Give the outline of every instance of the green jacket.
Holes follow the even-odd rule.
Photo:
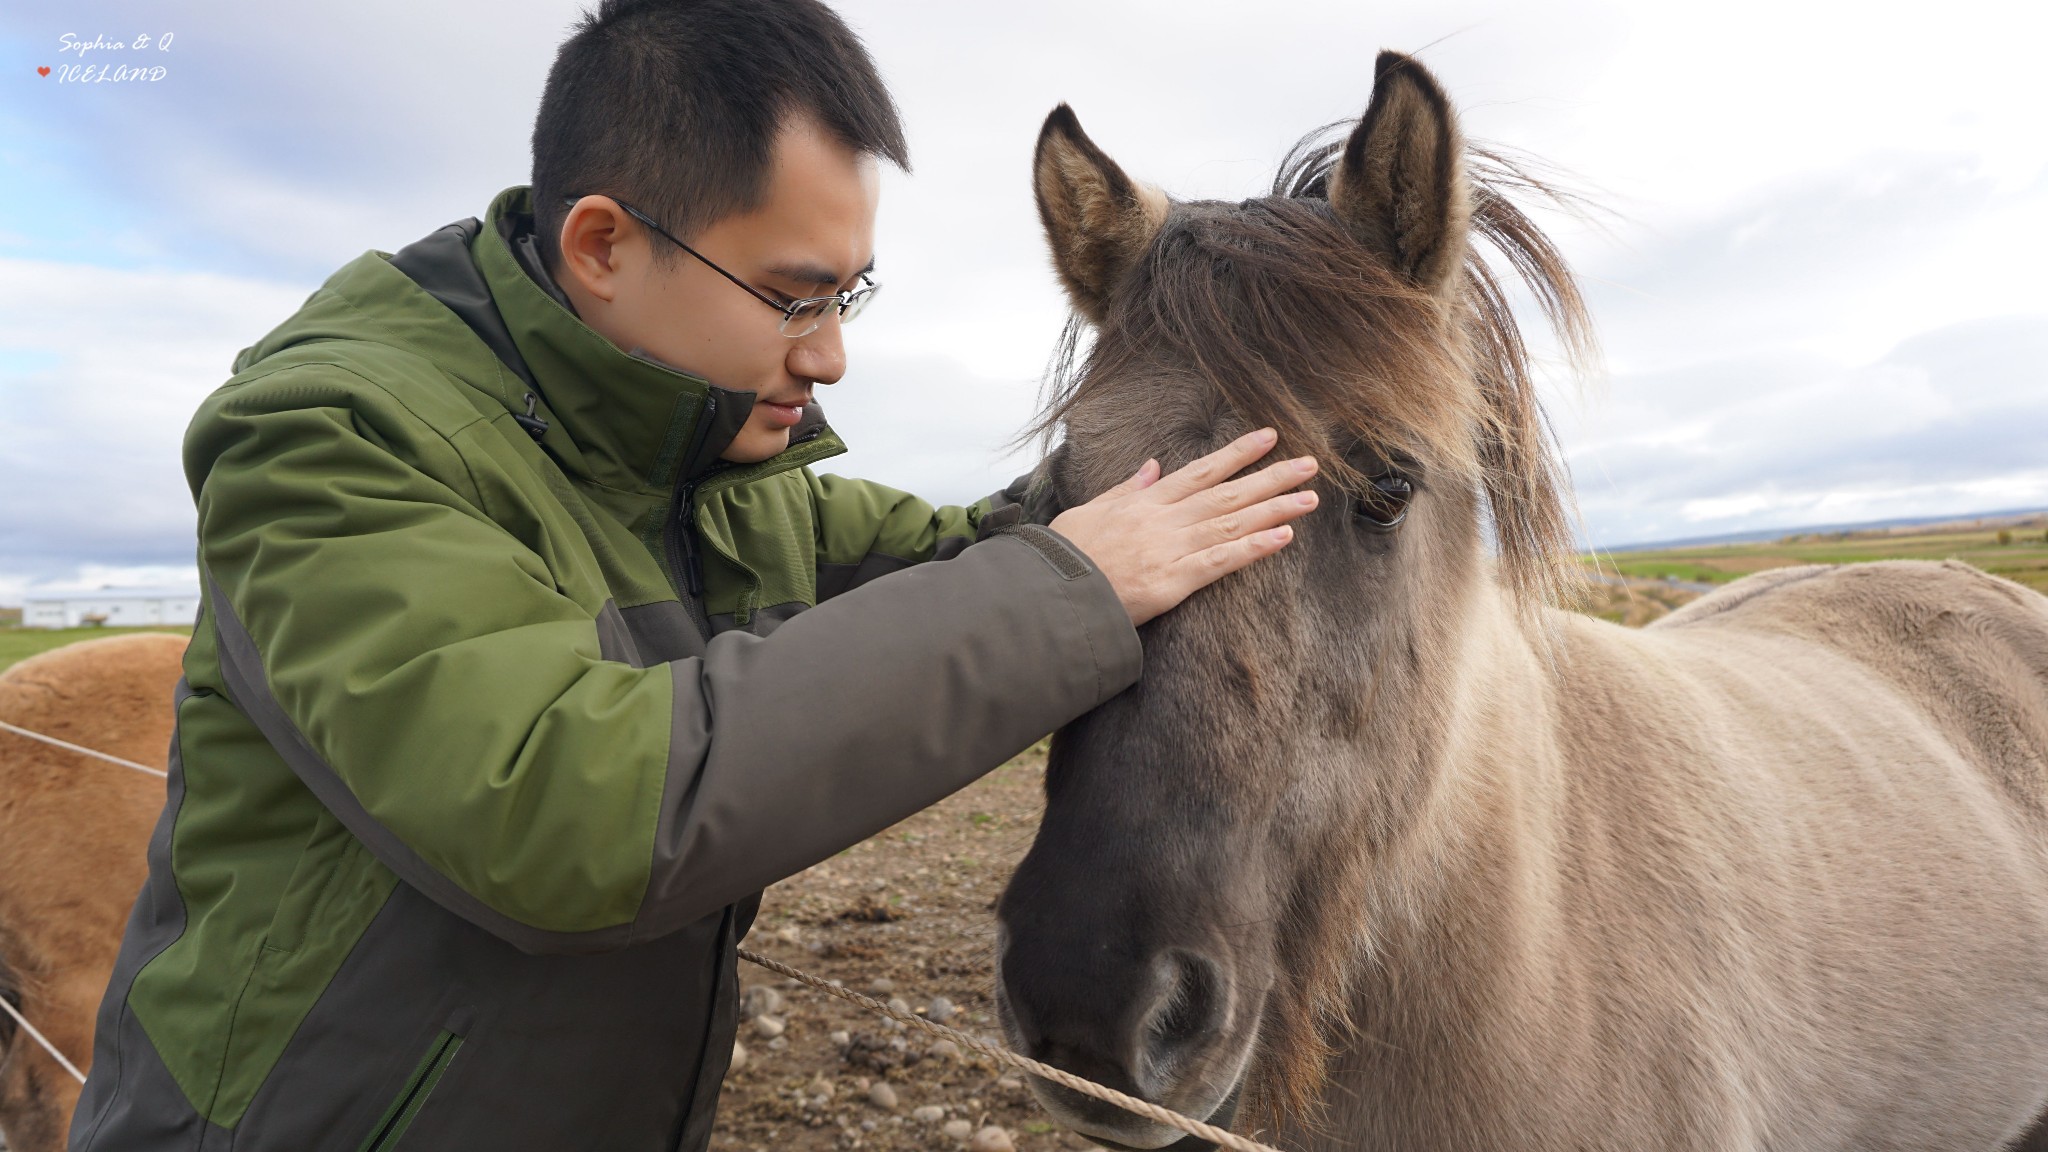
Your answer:
[[[206,606],[183,664],[166,807],[149,846],[149,869],[98,1018],[94,1065],[72,1127],[71,1150],[702,1149],[736,1026],[735,956],[763,888],[943,797],[1136,681],[1142,656],[1135,630],[1100,570],[1006,496],[939,509],[900,492],[810,471],[844,447],[814,408],[780,455],[753,466],[717,462],[754,399],[617,348],[577,319],[534,255],[528,188],[512,187],[489,210],[391,254],[372,250],[338,270],[292,317],[236,358],[234,376],[203,403],[185,435]]]

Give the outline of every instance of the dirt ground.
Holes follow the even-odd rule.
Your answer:
[[[928,1014],[935,997],[952,1005],[949,1025],[974,1034],[997,1036],[993,992],[994,901],[1034,835],[1041,810],[1045,756],[1042,744],[964,790],[867,841],[768,890],[746,946],[795,967]],[[768,1008],[739,1029],[747,1059],[724,1083],[713,1150],[955,1149],[998,1152],[1005,1144],[985,1128],[997,1127],[1018,1152],[1095,1147],[1051,1123],[1016,1074],[985,1058],[949,1052],[919,1033],[743,962],[743,1016]]]

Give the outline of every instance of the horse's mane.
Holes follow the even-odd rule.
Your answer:
[[[1318,456],[1329,481],[1354,492],[1366,479],[1346,458],[1355,446],[1384,460],[1414,459],[1444,473],[1474,477],[1484,496],[1502,580],[1524,605],[1559,601],[1578,588],[1568,477],[1537,395],[1531,356],[1511,305],[1508,280],[1487,257],[1489,247],[1536,301],[1572,368],[1590,366],[1596,355],[1590,318],[1572,272],[1558,249],[1510,197],[1532,195],[1570,209],[1583,202],[1532,172],[1533,164],[1491,147],[1468,146],[1464,173],[1472,196],[1472,239],[1458,315],[1466,339],[1455,339],[1435,298],[1397,277],[1344,230],[1327,203],[1329,181],[1351,121],[1313,131],[1289,151],[1266,198],[1171,215],[1112,310],[1102,338],[1082,357],[1080,319],[1071,320],[1055,357],[1046,407],[1033,429],[1049,434],[1088,396],[1134,374],[1186,370],[1185,356],[1241,420],[1279,429],[1282,450]]]

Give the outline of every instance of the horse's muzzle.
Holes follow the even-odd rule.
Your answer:
[[[1232,1118],[1256,1030],[1243,1025],[1256,1018],[1256,1005],[1237,1005],[1226,966],[1200,952],[1182,947],[1164,949],[1145,964],[1111,965],[1091,980],[1078,980],[1067,964],[1031,962],[1003,940],[997,994],[999,1016],[1013,1046],[1036,1059],[1134,1096],[1223,1126]],[[1067,1127],[1109,1148],[1206,1150],[1211,1143],[1035,1076],[1030,1085],[1042,1105]]]

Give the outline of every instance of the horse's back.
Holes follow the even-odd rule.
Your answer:
[[[1668,962],[1676,988],[1652,999],[1710,1006],[1700,1049],[1750,1077],[1742,1105],[1789,1147],[1991,1147],[2022,1132],[2048,1099],[2048,597],[1959,563],[1885,562],[1776,570],[1743,579],[1639,631],[1590,621],[1573,626],[1562,652],[1572,677],[1560,704],[1578,807],[1570,823],[1608,857],[1607,888],[1633,894],[1610,909],[1610,935],[1579,925],[1600,955],[1627,953],[1642,938],[1686,941]]]
[[[1853,661],[1895,688],[1913,710],[1940,729],[1945,739],[2032,816],[2048,823],[2048,597],[1969,565],[1952,561],[1898,561],[1779,569],[1744,578],[1657,621],[1651,628],[1709,633],[1721,629],[1793,637]]]
[[[107,742],[129,745],[155,736],[167,740],[171,728],[170,693],[179,675],[187,638],[173,633],[140,632],[78,642],[34,655],[0,672],[0,720],[105,750]],[[65,736],[37,724],[64,727],[73,735]],[[146,758],[160,763],[164,750],[158,747]],[[98,736],[103,744],[84,738]]]
[[[145,844],[166,797],[163,780],[0,730],[0,984],[58,1048],[83,1065],[92,1050],[93,1013],[105,988],[131,905],[146,873]],[[166,762],[173,723],[173,695],[187,638],[165,633],[134,633],[87,641],[39,654],[0,672],[0,721],[160,769]],[[6,1059],[0,1059],[0,1123],[23,1147],[59,1147],[78,1087],[47,1058],[26,1052],[18,1035]]]
[[[44,889],[81,884],[80,898],[92,888],[94,871],[112,862],[139,871],[149,827],[165,798],[162,780],[9,732],[0,732],[0,874],[33,879]],[[24,729],[157,768],[165,766],[173,723],[172,699],[187,638],[167,633],[134,633],[77,643],[36,655],[0,672],[0,719]],[[0,913],[12,907],[18,919],[25,898],[12,878],[0,890]]]
[[[21,930],[27,908],[63,898],[95,904],[108,867],[133,872],[139,885],[144,844],[165,796],[162,780],[9,732],[0,732],[0,877],[0,914],[11,914],[1,929]],[[39,654],[0,672],[0,720],[34,732],[158,768],[165,766],[173,723],[172,699],[186,637],[162,633],[135,633],[82,642]]]

